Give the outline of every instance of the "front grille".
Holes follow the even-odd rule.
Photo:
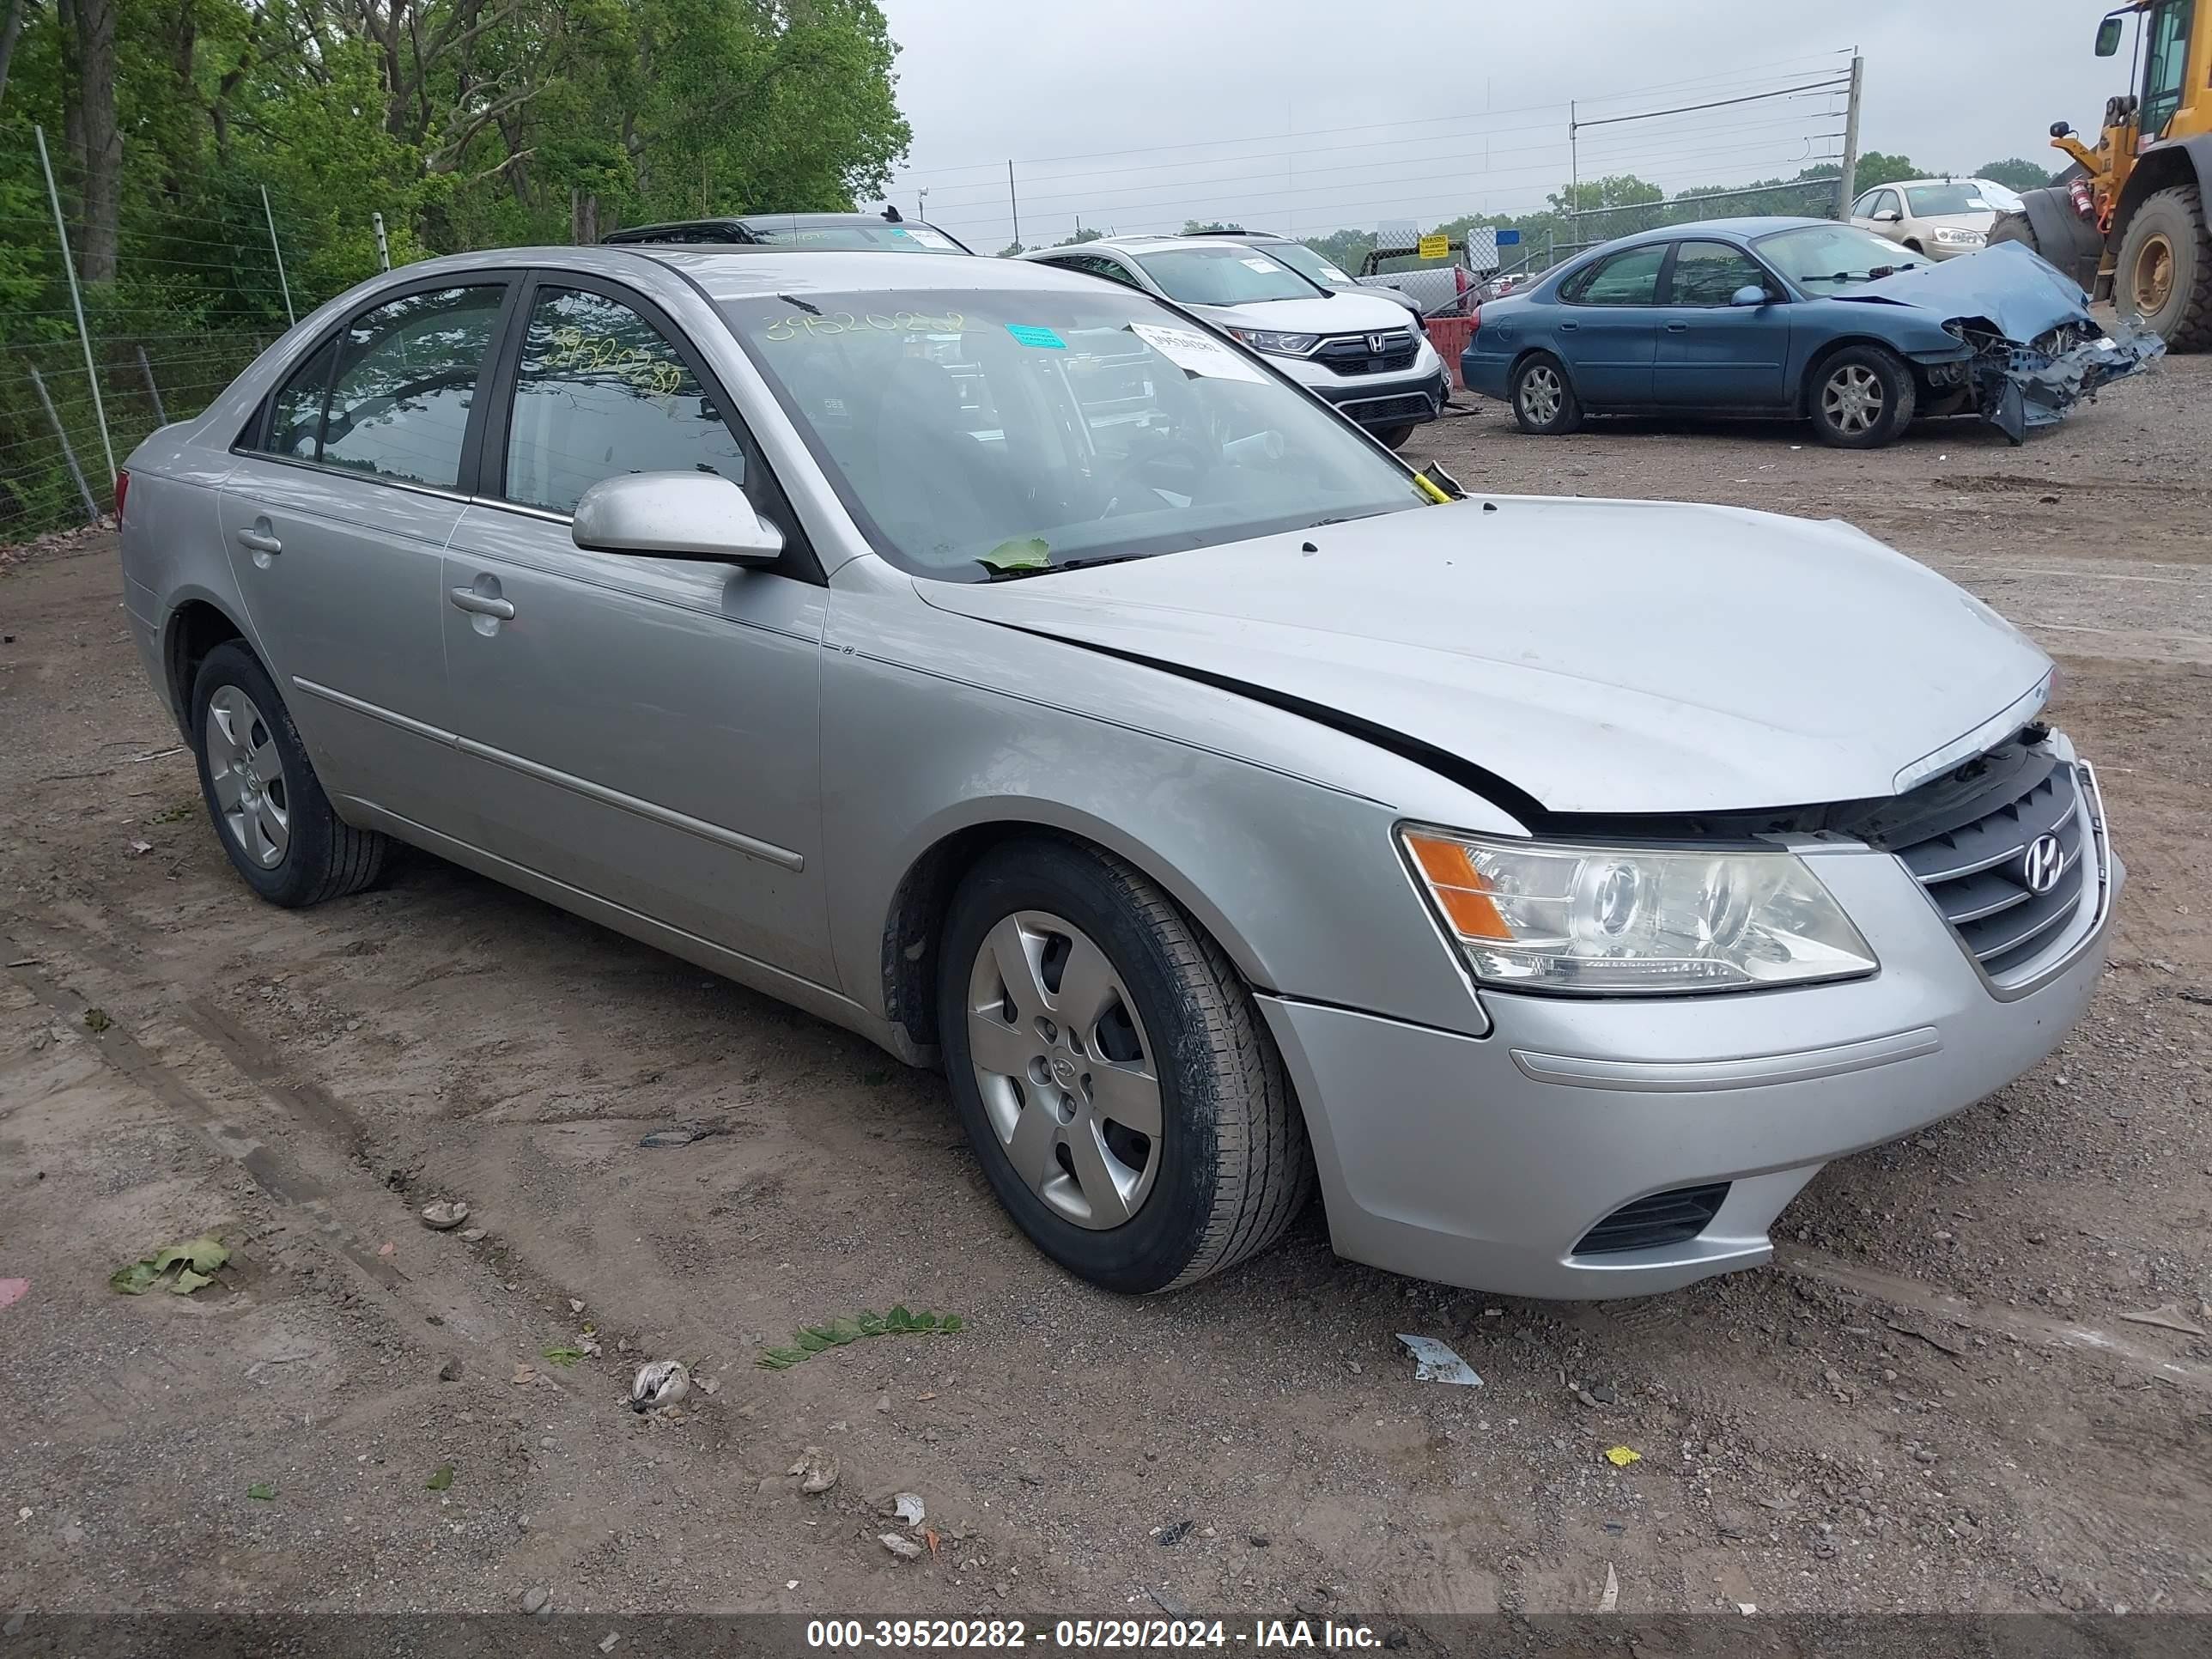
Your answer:
[[[1404,421],[1420,421],[1431,418],[1436,413],[1433,401],[1422,394],[1407,394],[1392,397],[1346,401],[1341,406],[1346,414],[1363,425],[1385,425]]]
[[[1380,353],[1370,352],[1368,334],[1331,337],[1324,340],[1312,354],[1312,360],[1344,376],[1400,372],[1411,368],[1418,354],[1418,343],[1411,334],[1401,329],[1378,334],[1386,349]]]
[[[1637,1250],[1681,1243],[1697,1237],[1712,1221],[1731,1188],[1728,1182],[1662,1192],[1634,1201],[1618,1209],[1596,1224],[1575,1247],[1574,1255],[1583,1255]]]
[[[1986,973],[1998,980],[2031,963],[2080,909],[2096,850],[2087,832],[2080,780],[2075,766],[2060,762],[2046,748],[2007,746],[1936,785],[1957,782],[1984,787],[1951,793],[1948,806],[1915,838],[1891,845]],[[2055,837],[2061,860],[2055,881],[2039,894],[2031,884],[2031,852],[2045,836]]]

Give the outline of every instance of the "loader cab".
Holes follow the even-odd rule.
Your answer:
[[[2140,102],[2139,131],[2148,137],[2161,137],[2181,107],[2187,82],[2192,19],[2196,0],[2155,0],[2145,14],[2143,73]],[[2101,53],[2105,40],[2105,32],[2101,27],[2098,43]],[[2117,26],[2118,18],[2108,18],[2106,23]]]

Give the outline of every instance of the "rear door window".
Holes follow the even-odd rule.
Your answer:
[[[1573,290],[1564,296],[1572,303],[1594,306],[1649,306],[1656,304],[1658,277],[1668,246],[1663,242],[1627,249],[1606,259],[1571,286]]]
[[[457,486],[468,420],[505,296],[503,283],[456,287],[409,295],[360,315],[337,337],[339,359],[324,425],[319,459],[325,464],[377,477],[452,489]]]
[[[272,398],[265,438],[255,447],[270,454],[294,459],[314,461],[321,459],[322,419],[338,343],[335,336],[312,354]]]

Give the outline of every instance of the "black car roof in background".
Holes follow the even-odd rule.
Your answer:
[[[775,247],[790,252],[795,240],[780,234],[812,230],[844,230],[865,233],[864,243],[897,251],[903,241],[910,251],[940,251],[915,248],[910,231],[926,231],[951,244],[951,250],[972,256],[973,251],[949,233],[916,219],[891,220],[868,213],[812,212],[717,216],[627,228],[606,234],[600,241],[611,245],[668,243],[708,244],[725,247]]]

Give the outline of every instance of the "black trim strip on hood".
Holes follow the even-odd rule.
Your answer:
[[[1345,712],[1261,684],[994,617],[973,618],[1154,670],[1270,706],[1358,738],[1441,775],[1508,811],[1534,832],[1556,820],[1537,799],[1506,779],[1462,757]]]

